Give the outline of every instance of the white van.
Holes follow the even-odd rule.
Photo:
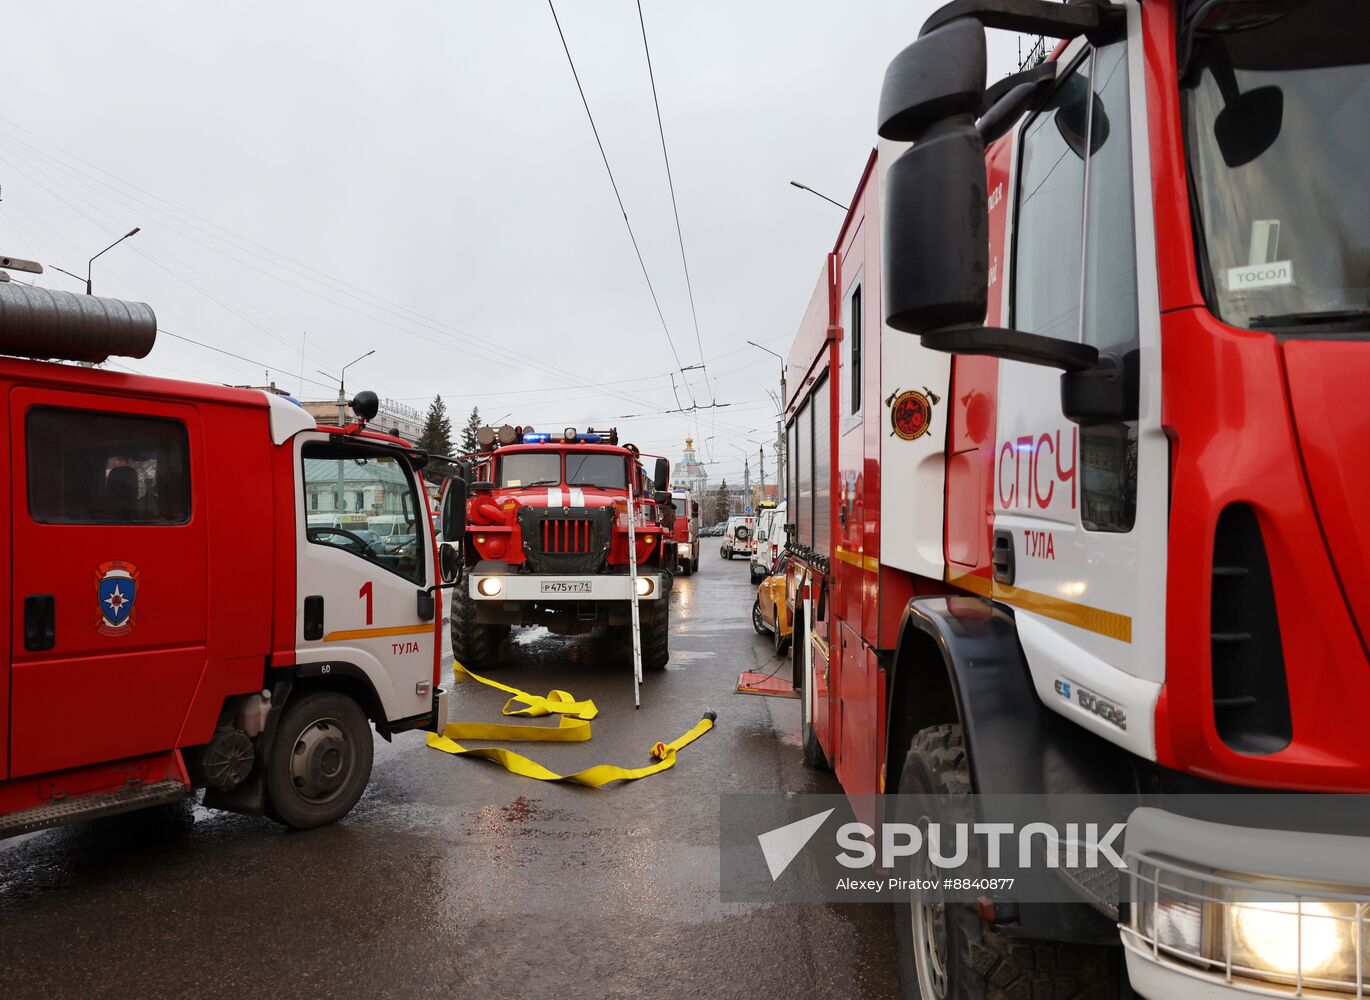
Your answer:
[[[729,517],[725,527],[721,548],[721,557],[730,561],[736,554],[749,555],[754,545],[753,537],[756,519],[750,515],[736,515]]]
[[[751,555],[750,572],[752,582],[757,583],[774,572],[780,553],[784,550],[786,542],[784,530],[787,505],[782,501],[777,507],[762,510],[759,516],[755,536],[755,547]]]

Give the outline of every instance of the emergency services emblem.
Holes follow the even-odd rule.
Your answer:
[[[932,408],[942,398],[925,385],[922,391],[912,390],[901,391],[897,389],[886,400],[886,405],[890,407],[891,433],[906,441],[914,440],[926,434],[930,428],[933,412]]]
[[[113,560],[101,564],[96,568],[97,590],[100,616],[96,621],[96,628],[100,634],[112,636],[127,635],[133,631],[135,624],[135,602],[139,572],[134,564],[120,560]]]

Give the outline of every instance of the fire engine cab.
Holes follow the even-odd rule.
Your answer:
[[[668,486],[669,464],[665,457],[656,459],[653,479],[648,480],[635,445],[619,445],[617,430],[579,432],[573,427],[556,434],[535,432],[531,426],[481,427],[477,438],[484,451],[474,459],[464,539],[453,547],[466,571],[466,583],[454,592],[451,627],[454,656],[475,671],[497,667],[502,645],[513,626],[542,625],[558,635],[578,635],[606,625],[627,638],[632,621],[631,600],[634,588],[639,604],[643,669],[664,670],[668,659],[669,602],[677,551],[668,523],[676,516]]]
[[[439,681],[438,560],[419,471],[427,457],[403,441],[366,429],[378,406],[372,392],[354,398],[355,424],[323,429],[295,402],[270,393],[146,377],[27,358],[101,363],[113,355],[146,357],[156,337],[156,317],[146,305],[6,283],[0,291],[0,411],[7,458],[0,468],[0,627],[12,637],[0,668],[0,837],[184,798],[204,786],[206,806],[269,815],[290,827],[308,828],[338,820],[358,801],[369,779],[374,751],[369,721],[386,738],[401,730],[442,728],[447,707]],[[310,525],[309,512],[382,512],[408,522],[418,541],[411,551],[387,554],[344,527]]]
[[[878,117],[879,137],[788,358],[790,602],[806,759],[833,768],[848,793],[907,792],[1014,794],[1370,790],[1367,539],[1358,504],[1370,491],[1362,444],[1370,437],[1370,192],[1365,122],[1370,100],[1370,6],[1326,0],[1158,0],[1058,3],[1029,0],[956,0],[937,11],[887,70]],[[1369,874],[1331,879],[1324,861],[1351,841],[1272,828],[1205,822],[1177,808],[1133,812],[1125,843],[1132,902],[1067,866],[1060,871],[1078,904],[950,904],[918,892],[898,908],[900,973],[910,998],[1035,996],[1044,978],[1058,998],[1135,991],[1143,996],[1362,995]],[[986,27],[1045,34],[1062,42],[1043,62],[986,88]],[[1274,910],[1243,904],[1260,885],[1289,894]]]

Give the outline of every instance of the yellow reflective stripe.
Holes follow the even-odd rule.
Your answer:
[[[1107,637],[1130,644],[1132,633],[1132,619],[1128,616],[1011,585],[1002,584],[981,576],[955,573],[948,568],[946,576],[947,582],[970,592]]]
[[[533,717],[556,713],[561,716],[557,727],[459,722],[447,724],[442,734],[430,733],[427,738],[428,746],[453,755],[466,755],[494,761],[513,773],[543,781],[566,781],[597,788],[616,781],[635,780],[668,769],[675,765],[677,752],[713,727],[712,712],[672,743],[656,743],[651,752],[657,763],[637,768],[626,768],[615,765],[596,765],[573,774],[561,775],[522,755],[502,747],[468,748],[461,745],[458,739],[571,742],[587,741],[591,738],[590,721],[598,712],[591,700],[577,701],[567,692],[555,689],[543,698],[475,674],[454,660],[454,677],[458,680],[469,679],[512,695],[503,708],[503,714]]]
[[[835,558],[869,572],[879,572],[879,559],[839,547],[835,551]]]
[[[381,627],[334,631],[324,636],[322,641],[329,642],[407,635],[434,634],[436,626],[430,624],[424,625]]]

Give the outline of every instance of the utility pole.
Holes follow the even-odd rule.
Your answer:
[[[746,507],[750,505],[750,482],[749,459],[744,457],[744,482],[743,499],[744,513]]]
[[[783,356],[755,342],[748,340],[748,344],[774,356],[780,361],[780,395],[777,406],[777,431],[776,442],[777,464],[777,502],[787,500],[786,488],[788,483],[786,476],[789,465],[787,458],[787,443],[783,427],[784,415],[787,404],[786,361]]]
[[[760,498],[764,503],[765,495],[766,478],[764,464],[764,446],[758,445],[759,464]]]

